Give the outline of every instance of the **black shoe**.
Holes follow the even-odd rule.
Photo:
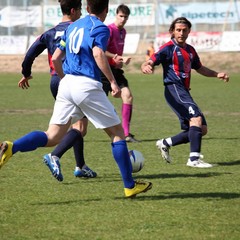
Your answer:
[[[126,142],[136,142],[134,143],[141,142],[139,140],[135,139],[133,134],[129,133],[129,135],[125,137]]]

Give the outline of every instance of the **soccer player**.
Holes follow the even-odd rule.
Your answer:
[[[125,138],[127,142],[139,142],[134,136],[134,135],[130,133],[130,126],[133,108],[133,96],[131,91],[129,87],[128,81],[124,75],[124,71],[122,70],[123,64],[130,64],[131,58],[126,56],[122,57],[125,43],[126,30],[124,27],[129,17],[130,13],[130,9],[126,5],[122,4],[117,7],[116,12],[116,18],[114,23],[108,25],[110,32],[110,37],[108,43],[106,54],[108,58],[111,69],[119,87],[121,88],[122,110],[122,125],[124,130]],[[102,74],[102,81],[104,90],[107,95],[111,91],[111,87],[107,78]]]
[[[191,69],[195,69],[200,74],[207,77],[217,77],[225,82],[229,82],[229,76],[223,72],[217,72],[206,67],[202,64],[197,53],[193,47],[185,42],[186,41],[191,30],[191,22],[182,16],[174,20],[170,26],[169,31],[171,35],[171,40],[159,48],[157,52],[152,55],[150,59],[142,64],[141,69],[144,74],[152,73],[154,66],[162,64],[163,68],[163,75],[165,90],[165,98],[168,104],[177,115],[179,119],[182,131],[177,135],[156,141],[156,145],[159,149],[164,160],[170,163],[171,159],[169,152],[170,147],[190,142],[190,154],[187,162],[187,166],[199,168],[209,168],[213,165],[205,162],[201,158],[201,148],[202,136],[207,135],[207,125],[205,117],[198,106],[194,101],[190,93],[190,85]]]
[[[108,78],[112,89],[112,96],[116,97],[120,97],[121,92],[110,69],[105,53],[109,36],[109,29],[103,23],[108,12],[108,8],[109,0],[87,0],[87,10],[89,13],[86,17],[77,20],[69,26],[62,37],[59,48],[56,49],[52,58],[55,69],[61,79],[58,90],[58,92],[48,130],[46,132],[38,131],[34,131],[12,142],[6,141],[1,144],[0,151],[0,168],[4,164],[15,154],[19,151],[23,152],[32,151],[39,147],[50,147],[55,145],[62,139],[73,122],[85,116],[91,121],[96,128],[101,128],[107,133],[111,140],[112,154],[119,168],[122,177],[124,188],[125,197],[133,197],[140,193],[145,192],[152,188],[152,182],[134,181],[132,174],[132,168],[121,122],[113,106],[104,92],[102,88],[101,77],[101,71]],[[47,163],[49,168],[53,175],[61,175],[61,170],[59,160],[51,157]],[[63,57],[66,60],[62,63]]]
[[[57,47],[66,28],[73,22],[78,19],[81,15],[81,0],[59,0],[60,5],[61,9],[63,15],[62,20],[59,24],[47,31],[42,34],[32,45],[27,52],[25,56],[24,60],[22,64],[22,72],[23,76],[21,80],[19,81],[18,86],[24,89],[29,89],[29,81],[32,77],[31,73],[32,65],[36,57],[38,57],[46,48],[48,52],[48,62],[49,62],[51,78],[50,85],[51,92],[55,100],[57,95],[60,79],[56,72],[52,63],[52,56]],[[98,175],[86,165],[83,152],[84,144],[83,138],[86,134],[87,126],[88,122],[86,118],[84,118],[73,124],[72,129],[68,131],[68,132],[59,145],[55,148],[53,152],[44,156],[45,162],[49,158],[53,156],[59,158],[61,158],[66,151],[73,146],[76,162],[76,167],[74,173],[75,177],[88,177],[92,178]]]

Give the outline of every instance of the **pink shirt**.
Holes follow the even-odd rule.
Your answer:
[[[108,27],[110,31],[110,37],[108,41],[107,51],[111,52],[109,53],[117,54],[121,56],[123,55],[124,44],[125,40],[126,32],[125,28],[119,29],[117,27],[113,22],[112,24],[108,25]]]

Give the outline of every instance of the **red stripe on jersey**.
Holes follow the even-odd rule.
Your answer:
[[[179,60],[177,55],[177,51],[174,50],[173,53],[173,60],[172,58],[173,65],[173,69],[176,75],[179,76],[180,76],[180,71]]]
[[[189,54],[185,49],[181,49],[182,55],[184,60],[183,65],[183,70],[185,74],[185,79],[184,84],[187,90],[188,89],[190,88],[190,83],[191,67],[191,60]]]

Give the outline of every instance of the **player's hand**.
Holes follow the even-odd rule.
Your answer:
[[[111,95],[116,98],[120,98],[121,96],[121,90],[117,84],[118,83],[114,82],[112,83],[111,84],[111,88],[112,90]]]
[[[223,72],[219,73],[218,73],[217,77],[225,82],[228,82],[229,80],[229,76],[225,73],[221,73]]]
[[[28,89],[30,86],[28,82],[28,81],[34,77],[30,76],[26,78],[25,77],[21,77],[23,78],[18,82],[18,87],[21,87],[23,89]]]
[[[153,66],[152,66],[147,62],[146,62],[141,65],[141,69],[142,73],[147,74],[152,74],[154,70]]]
[[[131,59],[131,57],[123,57],[122,60],[123,58],[123,62],[126,66],[127,65],[130,63]]]
[[[113,60],[115,63],[115,67],[118,68],[122,68],[123,66],[123,57],[118,55],[116,55],[113,59]]]

